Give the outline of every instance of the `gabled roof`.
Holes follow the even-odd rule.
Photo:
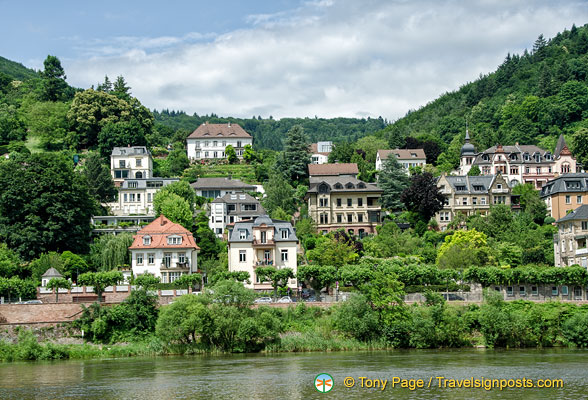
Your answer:
[[[390,150],[378,150],[377,153],[381,160],[385,160],[392,154],[394,154],[398,160],[422,159],[426,159],[425,153],[423,149],[394,149]]]
[[[195,182],[190,185],[196,190],[209,189],[241,189],[250,191],[254,191],[256,188],[255,186],[244,183],[237,179],[224,178],[200,178]]]
[[[202,123],[193,133],[189,135],[187,139],[223,138],[252,138],[240,125],[234,123],[220,124],[216,124]]]
[[[558,193],[569,193],[588,192],[588,173],[566,173],[548,182],[542,187],[540,196],[543,197],[551,196]]]
[[[581,205],[581,206],[577,208],[568,214],[557,221],[556,220],[557,223],[576,220],[588,220],[588,205]]]
[[[554,155],[557,159],[558,158],[562,155],[571,155],[571,153],[568,147],[564,137],[563,134],[560,134],[556,147]]]
[[[359,174],[358,167],[356,163],[335,163],[331,164],[308,164],[309,174],[311,177],[316,176],[326,176],[349,175],[355,175]]]
[[[191,248],[199,250],[199,248],[196,244],[191,232],[179,224],[171,222],[169,219],[162,215],[161,214],[158,218],[137,232],[134,236],[133,244],[128,248],[132,250],[146,249],[169,248]],[[166,239],[170,236],[182,236],[182,244],[168,244]],[[151,240],[149,245],[144,244],[143,237],[149,236]]]

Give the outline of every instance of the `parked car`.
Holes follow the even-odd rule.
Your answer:
[[[278,300],[277,303],[291,303],[294,301],[288,296],[284,296]]]
[[[455,294],[449,293],[450,294],[444,293],[443,296],[444,299],[450,301],[464,301],[464,298]]]
[[[315,302],[317,301],[315,297],[316,296],[311,296],[307,297],[304,301],[309,302]]]
[[[255,299],[254,303],[257,304],[271,303],[272,301],[273,300],[269,297],[262,297]]]
[[[24,304],[42,304],[42,301],[40,300],[28,300],[30,301],[25,301]]]

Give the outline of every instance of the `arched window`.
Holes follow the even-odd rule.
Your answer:
[[[142,179],[143,177],[143,173],[141,171],[137,171],[139,172],[136,172],[135,178],[138,179]]]

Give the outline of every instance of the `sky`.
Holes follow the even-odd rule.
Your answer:
[[[588,22],[588,1],[448,0],[236,0],[199,1],[105,0],[100,2],[60,1],[0,1],[0,56],[40,70],[48,53],[60,58],[70,85],[87,89],[103,81],[106,74],[112,80],[122,74],[135,97],[151,109],[173,109],[201,115],[214,113],[220,116],[249,117],[382,117],[392,121],[479,77],[495,70],[509,53],[520,53],[531,48],[540,33],[549,38],[575,24],[581,26]]]

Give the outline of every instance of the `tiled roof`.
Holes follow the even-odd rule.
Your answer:
[[[59,273],[60,272],[53,267],[51,267],[41,276],[44,277],[63,277],[63,275]]]
[[[195,242],[192,233],[181,225],[170,221],[169,219],[162,215],[143,228],[134,235],[134,239],[132,245],[128,248],[133,250],[146,249],[171,248],[188,248],[199,249]],[[182,244],[167,244],[167,236],[182,236]],[[144,244],[143,239],[146,236],[151,237],[151,242],[148,246]]]
[[[588,173],[566,173],[548,182],[542,187],[540,196],[543,197],[550,196],[559,193],[567,193],[588,192]]]
[[[382,192],[383,190],[379,188],[374,184],[364,182],[354,177],[348,176],[325,176],[323,177],[311,177],[308,193],[317,193],[320,185],[324,183],[328,185],[331,192]]]
[[[349,175],[353,174],[355,175],[359,174],[358,167],[356,163],[335,163],[333,164],[309,164],[308,167],[310,176],[326,176]]]
[[[385,160],[391,155],[389,154],[394,154],[398,160],[421,159],[426,159],[425,153],[423,149],[395,149],[391,150],[378,150],[377,154],[378,154],[381,160]]]
[[[232,123],[224,124],[216,124],[202,123],[193,133],[188,136],[188,139],[213,138],[219,137],[220,138],[252,138],[240,125]]]
[[[588,220],[588,205],[581,205],[581,206],[577,208],[568,214],[557,221],[556,220],[557,223],[576,220]]]
[[[237,179],[221,178],[200,178],[195,182],[190,185],[196,190],[203,189],[241,189],[253,191],[257,188],[255,186],[244,183]]]

